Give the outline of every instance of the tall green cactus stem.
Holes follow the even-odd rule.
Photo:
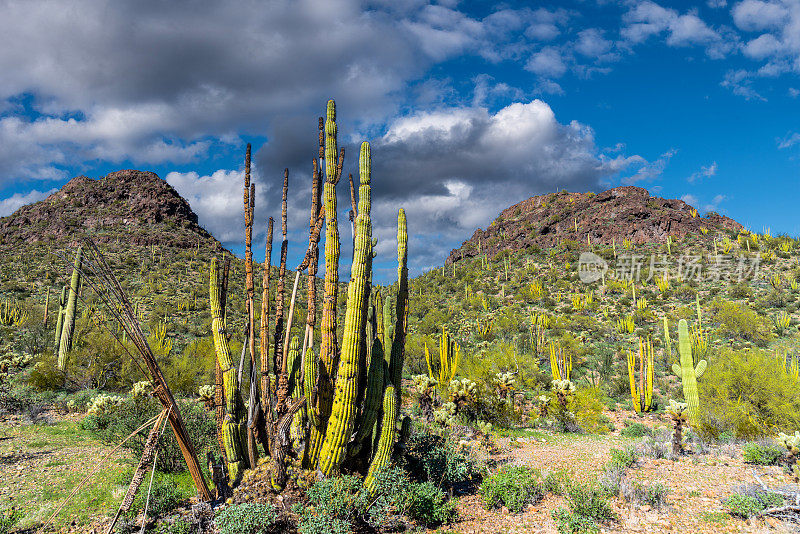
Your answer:
[[[318,426],[318,419],[319,415],[315,403],[311,401],[315,394],[315,386],[317,378],[317,360],[313,352],[313,348],[308,346],[305,357],[303,360],[304,388],[304,392],[308,400],[306,407],[306,415],[312,427]],[[310,440],[306,442],[307,450],[310,444]]]
[[[665,315],[663,318],[664,338],[664,356],[665,362],[668,362],[671,356],[672,352],[672,343],[669,332],[669,324],[668,319]]]
[[[248,466],[245,453],[246,449],[246,427],[244,422],[245,410],[240,391],[237,373],[232,361],[227,337],[225,333],[222,312],[219,278],[216,259],[212,259],[209,281],[209,293],[212,318],[212,332],[216,356],[223,378],[223,386],[226,408],[226,413],[222,426],[222,435],[228,466],[229,477],[232,483],[238,481],[244,468]]]
[[[672,369],[675,374],[681,378],[683,388],[684,398],[688,406],[689,420],[692,425],[696,424],[699,410],[699,397],[697,387],[697,379],[701,377],[707,366],[706,360],[700,360],[695,368],[693,363],[690,336],[688,330],[688,326],[685,319],[680,319],[678,326],[678,336],[680,359],[680,366],[677,364],[673,364]]]
[[[367,386],[363,413],[359,423],[359,427],[354,440],[355,446],[353,454],[357,454],[361,444],[366,438],[372,435],[373,428],[380,412],[385,387],[384,358],[384,352],[381,340],[377,336],[373,341],[367,379]]]
[[[396,299],[396,311],[394,332],[389,369],[389,381],[395,388],[397,406],[400,405],[401,380],[405,349],[405,339],[407,331],[408,305],[408,289],[407,246],[408,240],[406,215],[404,210],[400,209],[398,213],[397,243],[398,265],[398,293]]]
[[[323,198],[325,206],[326,223],[325,236],[325,275],[323,305],[321,324],[321,342],[317,382],[318,386],[317,397],[317,425],[311,427],[309,452],[304,467],[311,469],[317,466],[325,435],[333,394],[332,373],[336,366],[338,351],[337,328],[338,271],[340,254],[340,246],[337,216],[337,201],[335,188],[339,178],[343,154],[337,163],[337,131],[335,105],[334,100],[329,100],[327,104],[326,118],[324,130],[325,140],[324,154],[325,158],[326,179],[323,189]]]
[[[354,428],[357,414],[356,403],[358,388],[358,365],[361,350],[360,335],[364,318],[364,308],[367,302],[368,265],[371,259],[372,251],[370,210],[371,206],[371,160],[369,143],[365,142],[361,145],[359,161],[360,177],[358,214],[356,218],[356,243],[351,270],[351,280],[348,287],[348,295],[342,346],[335,387],[336,387],[331,414],[319,460],[319,469],[324,477],[330,476],[338,470]]]
[[[81,277],[80,272],[82,260],[82,247],[79,247],[76,253],[67,301],[62,326],[61,338],[59,343],[58,358],[58,368],[62,371],[66,371],[67,357],[72,348],[72,341],[75,325],[75,314],[77,303],[78,292],[80,287]]]
[[[434,376],[433,363],[427,345],[425,345],[425,355],[429,376],[438,380],[439,384],[445,387],[454,379],[457,368],[460,358],[460,348],[455,340],[451,339],[444,326],[442,326],[442,332],[439,347],[439,359],[438,376]]]
[[[288,361],[290,396],[293,400],[299,399],[304,394],[303,390],[302,363],[300,355],[300,348],[299,339],[296,335],[292,337],[287,357]],[[303,440],[302,432],[303,422],[305,414],[305,410],[299,410],[294,416],[290,430],[290,437],[295,444]]]
[[[63,322],[66,309],[68,290],[68,286],[64,285],[62,289],[59,301],[59,308],[56,326],[54,346],[55,348],[55,353],[57,354],[59,349],[63,327]]]
[[[396,430],[397,408],[397,397],[394,386],[390,385],[386,387],[383,399],[383,414],[381,422],[380,435],[376,451],[370,464],[367,475],[364,482],[365,487],[372,493],[375,488],[375,478],[378,472],[386,467],[390,464]]]
[[[385,354],[385,360],[388,369],[390,362],[393,332],[392,317],[391,307],[392,305],[392,299],[388,294],[383,303],[383,312],[382,316],[383,322],[383,337],[382,341]]]

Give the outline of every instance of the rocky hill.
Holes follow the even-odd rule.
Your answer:
[[[80,236],[89,235],[98,243],[123,242],[128,245],[164,245],[180,248],[203,246],[217,247],[218,243],[206,230],[199,226],[197,216],[186,201],[166,182],[153,173],[134,170],[120,170],[96,180],[83,176],[76,177],[44,200],[21,208],[8,217],[0,218],[0,244],[13,246],[22,243],[75,244]]]
[[[702,218],[689,204],[681,200],[651,197],[646,189],[630,186],[624,186],[610,189],[599,194],[561,192],[531,197],[504,210],[487,229],[477,229],[471,238],[452,251],[446,260],[446,264],[482,254],[494,255],[503,250],[516,251],[525,249],[533,245],[545,248],[567,239],[586,243],[588,239],[593,244],[621,244],[624,238],[638,244],[666,241],[667,236],[680,237],[690,234],[711,238],[722,230],[738,231],[743,225],[727,217],[711,212]],[[703,234],[702,228],[708,229],[708,234]]]

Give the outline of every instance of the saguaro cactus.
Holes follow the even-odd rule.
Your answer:
[[[58,368],[62,371],[66,371],[67,357],[72,348],[72,341],[75,324],[75,314],[77,303],[78,292],[80,287],[81,279],[82,247],[79,247],[76,253],[69,291],[61,327],[61,335],[59,343],[58,356]]]
[[[675,374],[681,378],[683,388],[684,398],[688,406],[689,420],[690,424],[696,424],[699,410],[699,397],[697,387],[697,379],[701,377],[707,366],[706,360],[700,360],[695,368],[693,364],[690,336],[687,323],[685,319],[680,319],[678,326],[678,336],[680,359],[680,365],[673,364],[672,369]]]

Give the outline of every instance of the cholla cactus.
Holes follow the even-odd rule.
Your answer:
[[[478,431],[483,435],[487,437],[490,436],[493,426],[490,422],[487,422],[479,420],[476,423]]]
[[[131,390],[130,394],[132,398],[137,399],[145,398],[150,396],[153,388],[151,381],[141,381],[134,384]]]
[[[453,424],[454,418],[457,412],[457,408],[455,404],[451,402],[443,404],[443,405],[433,413],[433,420],[438,424],[445,427],[449,427]]]
[[[787,449],[789,455],[787,464],[790,471],[794,474],[796,479],[800,476],[800,467],[798,464],[798,458],[800,458],[800,431],[796,431],[794,435],[788,435],[781,432],[776,439],[776,441]]]
[[[95,416],[99,416],[108,415],[124,403],[124,398],[120,396],[104,394],[101,394],[91,399],[88,405],[87,414]]]
[[[671,399],[666,410],[673,422],[672,447],[673,454],[680,454],[684,448],[683,427],[686,423],[688,419],[688,403],[678,402]]]
[[[474,399],[477,392],[477,387],[476,383],[466,378],[451,380],[449,387],[451,400],[458,409],[463,408],[470,400]]]
[[[198,388],[198,393],[201,402],[203,402],[206,409],[210,410],[214,409],[215,405],[215,385],[203,385]]]
[[[515,380],[514,374],[510,372],[501,373],[496,373],[496,376],[494,380],[498,388],[499,392],[499,396],[504,399],[508,398],[509,393],[514,390]]]
[[[413,381],[412,390],[417,392],[418,396],[418,402],[423,415],[426,420],[430,421],[433,415],[433,397],[435,389],[438,384],[437,380],[426,375],[415,375],[412,379]]]
[[[7,354],[0,355],[0,373],[6,373],[13,369],[22,369],[31,363],[33,359],[32,356],[26,353],[18,354],[9,353]]]
[[[548,415],[548,409],[550,402],[550,398],[546,395],[542,395],[538,397],[538,407],[541,418],[546,418]]]
[[[576,388],[570,380],[566,379],[558,379],[552,381],[552,389],[556,394],[558,401],[562,408],[566,408],[569,400],[574,393]]]

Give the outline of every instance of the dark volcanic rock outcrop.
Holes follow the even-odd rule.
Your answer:
[[[217,246],[217,242],[206,230],[199,226],[197,216],[186,201],[166,182],[153,173],[134,170],[121,170],[96,180],[83,176],[74,178],[59,190],[42,201],[22,207],[8,217],[0,218],[0,243],[7,245],[17,242],[32,243],[40,241],[57,243],[76,242],[80,236],[87,235],[99,243],[118,242],[123,239],[126,244],[139,245],[158,244],[182,248],[195,247],[199,243],[204,246]]]
[[[712,212],[703,217],[693,215],[693,208],[682,200],[651,197],[646,189],[630,186],[612,188],[599,194],[558,192],[529,198],[504,210],[488,229],[477,229],[471,238],[452,251],[446,260],[446,264],[480,254],[494,255],[503,250],[521,250],[533,245],[549,247],[566,238],[587,243],[587,234],[593,244],[621,244],[624,238],[636,243],[665,242],[668,235],[682,237],[688,234],[703,236],[701,228],[708,229],[707,239],[711,239],[719,230],[739,231],[743,226],[731,219]]]

